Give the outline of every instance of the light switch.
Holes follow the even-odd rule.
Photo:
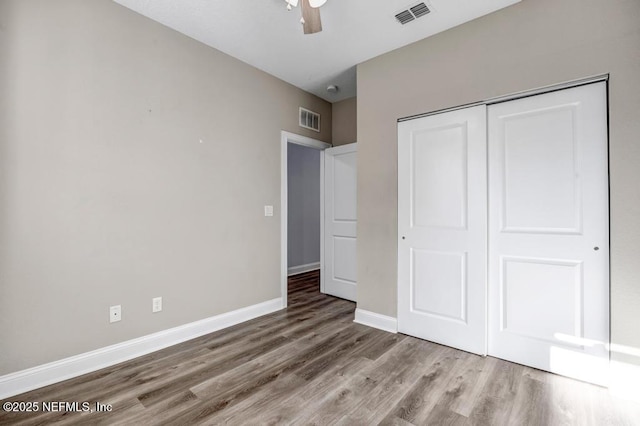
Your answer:
[[[162,297],[156,297],[152,299],[152,312],[154,313],[162,311]]]
[[[264,208],[264,216],[270,217],[273,216],[273,206],[271,205],[265,205]]]

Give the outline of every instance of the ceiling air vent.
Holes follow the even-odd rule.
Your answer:
[[[424,2],[423,2],[414,6],[395,15],[395,16],[399,23],[403,24],[403,25],[416,19],[417,18],[427,15],[431,11]]]
[[[415,18],[412,13],[408,10],[405,10],[395,15],[396,19],[403,25],[415,19]]]
[[[299,109],[299,126],[305,128],[316,131],[316,132],[320,132],[320,114],[306,109],[301,107]]]
[[[417,18],[421,17],[431,12],[430,11],[428,7],[427,7],[425,3],[420,3],[410,8],[410,10],[416,18]]]

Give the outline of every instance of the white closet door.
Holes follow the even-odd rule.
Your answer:
[[[486,353],[486,313],[485,306],[487,257],[486,252],[487,221],[486,186],[486,106],[479,106],[403,122],[398,124],[398,300],[398,328],[400,332],[479,354]]]
[[[324,238],[324,268],[322,276],[322,291],[327,294],[350,300],[356,302],[357,283],[356,231],[357,223],[357,144],[354,143],[333,148],[325,149],[324,154],[324,191],[325,195],[324,206],[325,211]]]
[[[606,384],[608,361],[607,345],[609,341],[608,192],[606,87],[603,82],[493,105],[488,108],[489,136],[489,340],[489,355],[598,384]]]

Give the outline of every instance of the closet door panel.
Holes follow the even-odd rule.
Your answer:
[[[606,104],[606,83],[598,83],[488,106],[489,146],[489,354],[494,356],[587,381],[605,385],[608,374],[609,313],[608,182]]]
[[[400,332],[483,355],[486,350],[486,315],[485,304],[486,282],[486,107],[480,106],[399,123],[399,139],[398,282],[398,327]]]

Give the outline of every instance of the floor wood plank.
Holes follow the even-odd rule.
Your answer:
[[[0,425],[91,424],[101,425],[210,424],[245,425],[291,424],[306,425],[514,425],[640,425],[640,405],[615,399],[605,389],[494,358],[478,356],[404,335],[388,333],[353,323],[355,304],[319,293],[319,272],[313,271],[289,278],[288,308],[121,364],[11,398],[10,401],[82,401],[111,403],[114,411],[101,413],[56,412],[20,413],[0,412]]]

